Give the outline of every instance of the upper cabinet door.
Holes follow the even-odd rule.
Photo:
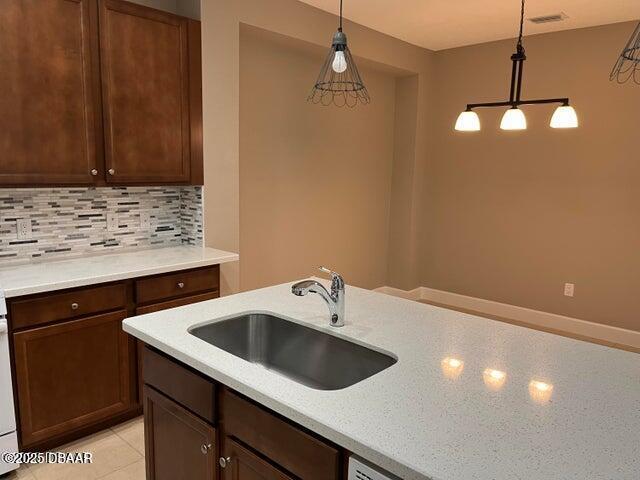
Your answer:
[[[97,0],[0,0],[0,185],[79,184],[91,184],[103,174],[101,166],[102,155],[96,148],[101,144],[101,113],[99,109],[99,67],[97,59],[92,53],[97,46]]]
[[[109,183],[151,183],[190,182],[190,135],[188,19],[119,0],[103,0],[100,9],[100,38],[107,179]]]

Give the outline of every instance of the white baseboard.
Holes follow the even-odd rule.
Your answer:
[[[375,289],[375,291],[416,301],[422,300],[441,304],[494,316],[544,329],[548,329],[558,332],[614,344],[635,349],[640,349],[640,332],[625,329],[596,323],[579,319],[507,304],[424,287],[419,287],[409,291],[384,286]]]

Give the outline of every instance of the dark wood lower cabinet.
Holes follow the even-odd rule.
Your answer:
[[[223,480],[293,480],[293,478],[285,474],[265,460],[261,458],[229,437],[225,437],[223,447],[223,454],[225,467],[222,469],[223,473]]]
[[[146,470],[148,480],[213,480],[217,478],[216,469],[217,450],[216,445],[216,432],[214,428],[176,403],[150,387],[144,386]]]
[[[37,451],[50,450],[76,439],[114,425],[140,414],[142,410],[141,357],[138,350],[139,342],[122,330],[122,322],[126,317],[175,307],[218,297],[219,270],[217,265],[207,267],[85,287],[13,298],[8,301],[11,358],[15,382],[15,402],[17,409],[19,442],[22,450]],[[155,285],[166,286],[162,295],[143,296]],[[153,298],[153,303],[143,303],[146,297]]]
[[[209,456],[215,452],[219,467],[220,480],[346,480],[345,460],[348,456],[344,449],[263,407],[157,350],[144,346],[144,400],[147,480],[165,479],[215,480],[215,472],[209,470]],[[213,443],[214,433],[218,434],[217,445]]]
[[[132,365],[130,339],[122,330],[121,322],[127,316],[125,310],[114,312],[33,329],[15,333],[13,337],[15,361],[17,394],[20,417],[21,447],[27,448],[50,438],[124,412],[131,407],[134,399],[131,378]]]

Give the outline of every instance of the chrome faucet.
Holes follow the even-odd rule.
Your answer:
[[[340,327],[344,326],[345,302],[345,284],[341,275],[324,267],[319,267],[320,271],[331,275],[331,293],[329,293],[323,285],[314,280],[307,280],[296,283],[292,287],[292,293],[297,296],[304,296],[310,293],[315,293],[320,295],[328,305],[330,312],[330,325],[334,327]]]

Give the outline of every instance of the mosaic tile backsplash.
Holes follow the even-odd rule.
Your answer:
[[[155,187],[40,188],[26,189],[0,189],[0,264],[15,261],[34,260],[91,253],[101,253],[119,249],[151,248],[184,244],[201,245],[203,241],[202,200],[202,187],[168,187]],[[27,239],[18,239],[16,219],[31,219],[32,236]],[[117,221],[117,228],[108,229],[107,213]],[[145,217],[149,217],[149,228],[143,225]]]

